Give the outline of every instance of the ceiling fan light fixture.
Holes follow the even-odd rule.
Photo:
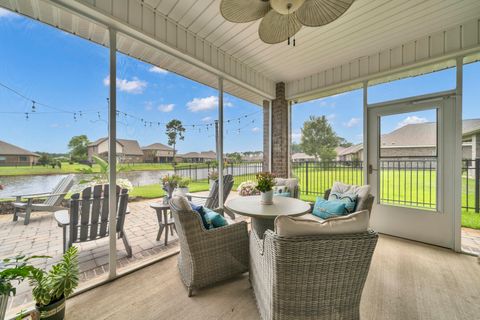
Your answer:
[[[305,0],[270,0],[270,4],[273,10],[277,11],[279,13],[284,15],[293,13],[297,10],[304,4]]]

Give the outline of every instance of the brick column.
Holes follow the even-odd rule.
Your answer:
[[[289,126],[288,119],[288,103],[285,97],[285,83],[281,82],[276,84],[276,97],[272,102],[272,166],[271,171],[279,177],[288,177],[288,150],[289,146],[288,127]]]
[[[270,120],[270,111],[269,109],[270,105],[270,101],[268,100],[264,100],[263,103],[263,171],[270,171],[269,165],[270,155],[271,157],[270,138],[269,126]]]

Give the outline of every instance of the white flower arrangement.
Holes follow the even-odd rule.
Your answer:
[[[243,182],[238,186],[237,191],[241,196],[248,196],[257,195],[260,193],[259,192],[256,188],[257,185],[256,182],[252,181],[247,181]]]

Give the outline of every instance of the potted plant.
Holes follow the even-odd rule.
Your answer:
[[[10,296],[14,296],[16,293],[16,289],[14,286],[15,282],[17,284],[28,278],[31,274],[35,267],[31,266],[28,262],[32,259],[39,258],[46,258],[43,256],[37,256],[27,257],[23,255],[17,255],[16,257],[12,258],[3,259],[0,263],[0,320],[4,319],[6,313],[7,303]]]
[[[186,196],[186,195],[189,191],[188,185],[189,186],[191,180],[187,177],[183,177],[179,179],[177,183],[176,194],[179,195]]]
[[[41,269],[34,268],[29,277],[31,286],[33,286],[32,293],[36,304],[36,308],[38,319],[45,320],[63,320],[65,315],[65,301],[73,292],[78,285],[79,279],[78,254],[77,248],[72,246],[64,254],[60,262],[54,265],[48,272]]]
[[[168,175],[163,176],[162,181],[161,179],[162,185],[162,189],[166,192],[168,199],[171,199],[175,188],[177,188],[179,180],[181,180],[181,176],[180,178],[179,176],[174,174],[172,175],[166,174]]]
[[[256,176],[257,180],[257,184],[256,188],[261,194],[261,203],[267,205],[273,204],[273,187],[275,184],[275,177],[272,173],[268,172],[261,172],[263,173],[258,173]]]
[[[216,180],[218,180],[218,171],[214,170],[213,170],[208,173],[209,187],[210,191],[212,187]]]

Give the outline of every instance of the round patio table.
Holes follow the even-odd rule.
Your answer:
[[[268,229],[274,230],[274,221],[276,217],[281,215],[288,216],[299,216],[308,213],[311,209],[310,205],[307,203],[298,199],[279,196],[273,196],[273,204],[269,205],[260,204],[261,196],[246,196],[229,200],[225,203],[225,207],[234,213],[244,216],[251,217],[252,228],[261,239],[263,236],[264,232]]]

